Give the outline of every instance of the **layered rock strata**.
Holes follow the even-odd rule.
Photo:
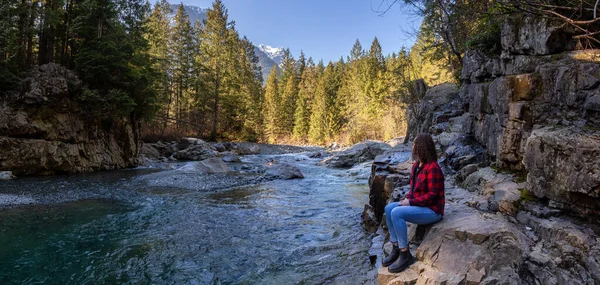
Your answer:
[[[571,51],[574,46],[569,27],[549,20],[524,17],[507,21],[502,28],[502,55],[490,55],[470,50],[464,57],[461,88],[458,92],[450,85],[437,86],[428,90],[420,103],[409,107],[409,138],[423,131],[433,134],[442,154],[441,160],[448,183],[446,187],[447,213],[442,221],[434,225],[417,227],[420,235],[411,236],[411,245],[419,261],[401,274],[390,274],[383,266],[379,272],[379,284],[600,284],[598,251],[600,242],[598,221],[600,217],[600,104],[600,50]],[[390,201],[399,199],[406,190],[407,181],[406,164],[375,160],[370,181],[370,202],[363,213],[364,227],[374,232],[379,225],[385,227],[382,207]]]
[[[16,176],[74,173],[123,168],[136,166],[138,150],[141,146],[138,136],[138,125],[129,118],[115,118],[103,120],[95,119],[88,110],[94,106],[83,106],[74,98],[82,84],[72,72],[56,64],[47,64],[38,67],[24,83],[20,94],[6,94],[0,102],[0,170],[12,171]]]

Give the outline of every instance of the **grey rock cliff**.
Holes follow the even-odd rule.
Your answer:
[[[140,147],[137,125],[128,118],[119,118],[101,121],[91,117],[86,110],[91,106],[79,106],[73,95],[80,87],[80,82],[72,72],[56,64],[48,64],[38,67],[24,83],[20,94],[3,98],[0,102],[0,155],[0,170],[10,170],[16,175],[30,175],[86,172],[137,166],[137,154]]]
[[[400,274],[390,274],[383,266],[379,271],[379,284],[600,284],[598,254],[599,250],[600,186],[600,50],[574,51],[569,27],[549,20],[524,17],[507,19],[502,29],[502,55],[492,56],[469,50],[464,57],[460,91],[456,92],[449,85],[429,88],[421,102],[408,106],[409,137],[421,131],[432,133],[442,153],[441,160],[447,178],[446,191],[446,215],[441,222],[428,226],[410,227],[420,235],[409,235],[413,249],[419,261]],[[388,202],[398,199],[408,183],[407,165],[375,161],[370,181],[370,204],[365,207],[362,225],[373,232],[384,223],[382,208]]]

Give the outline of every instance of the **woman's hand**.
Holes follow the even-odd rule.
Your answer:
[[[410,203],[408,199],[406,198],[400,202],[400,206],[410,206]]]

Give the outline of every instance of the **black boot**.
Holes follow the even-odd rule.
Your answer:
[[[387,268],[390,273],[398,273],[402,271],[409,266],[414,262],[414,258],[410,253],[408,249],[405,251],[401,251],[397,260]]]
[[[400,250],[398,246],[397,245],[393,245],[393,249],[392,250],[384,260],[383,258],[382,265],[384,266],[388,266],[395,262],[398,258],[400,254]]]

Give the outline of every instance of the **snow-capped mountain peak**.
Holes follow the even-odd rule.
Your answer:
[[[284,48],[283,47],[279,47],[275,48],[268,45],[262,44],[258,45],[258,47],[261,51],[265,53],[267,56],[273,60],[278,64],[280,64],[282,59],[282,56],[284,52]]]

